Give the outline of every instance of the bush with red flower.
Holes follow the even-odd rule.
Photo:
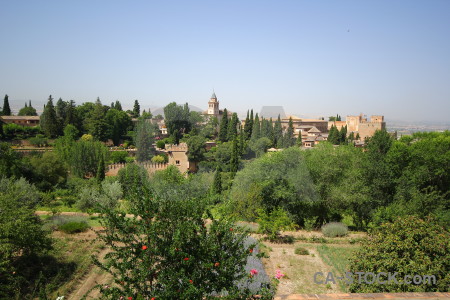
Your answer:
[[[106,255],[104,262],[96,260],[96,264],[114,276],[114,283],[106,290],[101,284],[97,287],[105,299],[117,299],[121,297],[133,297],[133,299],[199,299],[223,295],[231,299],[251,299],[252,294],[262,294],[272,298],[272,291],[265,285],[264,290],[252,291],[238,286],[243,280],[252,281],[245,268],[248,259],[256,245],[248,243],[248,231],[239,227],[233,228],[231,220],[216,220],[207,210],[207,201],[182,194],[176,189],[159,195],[142,186],[139,193],[135,193],[130,202],[130,212],[134,217],[127,217],[122,213],[107,207],[102,207],[104,231],[98,235],[112,251]],[[210,220],[206,227],[206,219]]]

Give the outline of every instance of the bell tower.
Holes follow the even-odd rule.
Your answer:
[[[219,103],[216,96],[215,92],[214,91],[208,103],[208,108],[207,112],[209,116],[210,115],[219,116]]]

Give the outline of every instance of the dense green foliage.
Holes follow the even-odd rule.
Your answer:
[[[41,259],[51,247],[51,240],[48,236],[48,233],[42,230],[42,225],[38,217],[34,215],[34,208],[39,200],[38,192],[35,187],[29,184],[23,179],[16,181],[12,179],[0,178],[0,276],[1,280],[0,289],[0,298],[5,299],[15,298],[18,299],[23,299],[25,295],[31,292],[41,269],[38,267]]]
[[[182,186],[184,180],[166,170],[161,178],[166,178],[173,189],[155,193],[145,188],[132,194],[129,211],[134,217],[128,218],[114,210],[103,206],[101,212],[105,215],[104,224],[107,230],[99,236],[112,250],[106,257],[105,262],[96,261],[99,266],[113,275],[114,284],[109,287],[98,286],[104,297],[108,299],[117,299],[121,297],[167,299],[199,299],[218,293],[227,292],[232,299],[246,298],[246,293],[238,290],[235,282],[249,277],[244,267],[254,245],[246,245],[247,233],[240,228],[234,227],[232,223],[224,219],[216,220],[207,211],[205,201],[186,193],[180,193],[185,190],[177,188]],[[211,221],[206,227],[205,216]]]
[[[69,234],[73,234],[87,231],[88,230],[90,226],[85,222],[79,222],[71,221],[73,222],[68,222],[58,226],[58,230]]]
[[[301,152],[298,148],[290,148],[283,151],[271,153],[255,160],[247,165],[245,168],[237,173],[230,194],[228,206],[233,214],[247,220],[254,221],[259,216],[255,213],[258,208],[262,208],[268,213],[277,208],[282,208],[286,210],[293,221],[298,224],[303,224],[304,220],[308,215],[311,207],[317,199],[313,184]]]
[[[350,287],[351,292],[369,293],[388,292],[416,292],[449,291],[450,279],[450,234],[447,230],[436,224],[435,220],[430,218],[424,220],[411,216],[397,219],[392,223],[387,223],[370,233],[369,239],[365,240],[352,259],[350,271],[354,273],[360,271],[377,273],[384,272],[393,274],[397,272],[396,280],[400,283],[390,282],[380,285],[377,281],[373,284],[359,283],[357,278]],[[404,282],[405,275],[412,276],[409,281],[413,281],[413,276],[434,275],[436,279],[435,284],[408,284]],[[382,280],[388,280],[386,275]]]
[[[36,110],[31,104],[31,99],[28,106],[27,102],[26,104],[25,102],[25,106],[19,110],[18,116],[37,116],[37,114]]]

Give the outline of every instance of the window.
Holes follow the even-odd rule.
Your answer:
[[[176,160],[176,165],[180,165],[180,161],[178,160]]]

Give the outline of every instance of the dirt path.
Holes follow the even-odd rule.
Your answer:
[[[112,277],[110,274],[103,272],[97,266],[93,266],[84,278],[81,279],[78,284],[67,298],[69,300],[77,300],[82,298],[85,294],[89,292],[86,299],[97,299],[100,295],[98,290],[94,290],[90,291],[95,285],[100,284],[108,284],[112,281]],[[109,250],[105,248],[98,255],[102,261],[104,257],[108,252]]]
[[[340,291],[338,285],[331,285],[327,286],[314,283],[314,274],[321,271],[324,275],[331,271],[331,267],[323,262],[318,253],[314,244],[310,244],[296,243],[292,245],[286,244],[277,244],[266,242],[263,243],[273,250],[269,253],[270,257],[264,261],[267,273],[273,277],[278,269],[285,275],[280,281],[277,291],[277,296],[283,295],[303,293],[335,293]],[[293,251],[300,245],[309,251],[310,255],[298,255]]]

